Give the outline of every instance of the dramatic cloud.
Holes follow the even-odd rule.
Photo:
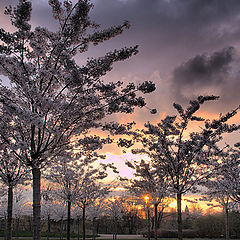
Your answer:
[[[175,84],[180,85],[184,85],[190,83],[198,83],[202,85],[208,85],[210,81],[214,81],[222,82],[222,75],[224,76],[228,73],[230,64],[233,60],[234,48],[230,47],[219,52],[215,52],[210,56],[202,55],[198,55],[185,63],[179,67],[176,68],[174,72]]]
[[[92,0],[94,7],[91,13],[91,18],[102,25],[100,27],[104,28],[121,23],[125,20],[129,20],[132,26],[121,35],[103,44],[96,47],[90,47],[89,52],[78,57],[80,66],[86,57],[93,56],[100,56],[113,49],[128,46],[139,45],[139,54],[124,62],[114,64],[113,71],[106,75],[107,80],[123,80],[127,82],[136,80],[140,82],[146,80],[155,73],[158,72],[161,77],[155,77],[157,87],[157,91],[149,97],[149,103],[151,107],[155,107],[160,111],[168,111],[171,107],[173,101],[182,101],[184,97],[188,99],[195,94],[200,93],[216,93],[221,95],[223,104],[227,105],[230,104],[235,105],[239,102],[238,85],[238,61],[230,54],[230,59],[224,59],[225,62],[217,63],[218,59],[215,59],[217,65],[215,67],[210,63],[211,53],[224,49],[226,55],[227,53],[226,47],[233,46],[236,50],[240,49],[240,0],[178,0]],[[51,9],[47,4],[48,0],[32,0],[33,6],[33,14],[31,19],[33,27],[39,25],[48,27],[52,30],[56,30],[57,26],[56,21],[52,18]],[[192,62],[193,58],[197,68],[200,63],[208,64],[202,66],[205,73],[198,74],[194,73],[190,85],[189,81],[190,75],[189,73],[185,81],[183,75],[179,81],[175,80],[176,75],[182,74],[174,72],[174,82],[171,81],[173,71],[177,69],[183,63]],[[0,7],[3,11],[4,6],[16,3],[18,0],[0,0]],[[7,21],[8,17],[4,17],[1,10],[0,20],[1,25],[10,29],[10,25]],[[224,90],[228,89],[228,94]],[[192,94],[186,94],[187,91]],[[202,53],[210,53],[210,55]],[[234,75],[231,71],[235,71]]]
[[[213,94],[220,95],[223,100],[224,100],[226,105],[230,103],[237,105],[240,99],[239,94],[240,87],[239,86],[238,76],[239,72],[238,67],[239,69],[238,59],[236,49],[232,47],[229,47],[214,53],[210,55],[202,54],[204,55],[198,55],[179,66],[174,69],[173,73],[172,86],[176,99],[180,102],[198,95],[209,94]]]
[[[236,0],[230,0],[226,2],[225,0],[194,0],[190,1],[186,0],[161,0],[157,1],[153,0],[131,0],[127,1],[97,0],[95,6],[92,17],[105,26],[111,23],[116,24],[126,19],[131,22],[132,28],[120,38],[116,42],[116,46],[122,41],[140,45],[140,53],[134,63],[144,64],[148,69],[159,68],[162,75],[164,76],[176,65],[198,53],[206,52],[222,48],[231,45],[235,45],[240,33],[239,28],[239,22],[240,2]],[[142,68],[137,70],[141,72],[145,70]]]

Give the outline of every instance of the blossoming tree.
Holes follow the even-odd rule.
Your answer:
[[[101,197],[108,193],[108,187],[103,187],[97,182],[107,177],[106,169],[113,166],[110,164],[106,164],[100,163],[98,167],[95,162],[100,155],[93,153],[89,152],[86,157],[81,156],[81,159],[78,158],[81,153],[79,153],[74,156],[70,152],[66,152],[63,156],[58,156],[57,160],[51,168],[49,172],[46,177],[50,181],[55,185],[52,191],[52,195],[54,195],[56,200],[62,200],[66,202],[67,206],[67,239],[70,240],[70,228],[71,214],[72,204],[77,205],[81,207],[83,211],[83,230],[85,230],[85,222],[84,224],[86,206],[92,204],[96,199]],[[94,162],[97,166],[92,166]]]
[[[166,206],[166,197],[169,196],[167,179],[163,171],[161,172],[157,171],[154,167],[151,166],[151,161],[145,160],[142,159],[140,162],[134,160],[134,164],[129,161],[126,162],[127,166],[135,170],[134,174],[134,178],[130,180],[127,189],[132,193],[139,197],[144,198],[144,196],[148,196],[150,203],[154,205],[154,235],[156,240],[157,238],[158,216],[158,207],[161,206],[161,212]],[[148,233],[148,234],[150,238],[150,233]]]
[[[41,168],[47,164],[67,146],[69,146],[73,135],[81,135],[92,128],[101,127],[103,119],[110,114],[118,112],[131,113],[137,105],[141,107],[145,105],[144,99],[135,93],[139,91],[145,93],[152,92],[155,88],[154,84],[146,82],[137,86],[133,84],[124,85],[120,82],[105,82],[100,78],[111,70],[114,62],[125,60],[138,52],[137,47],[128,47],[106,53],[103,57],[88,59],[82,67],[78,66],[74,58],[87,51],[90,44],[96,45],[122,33],[124,29],[129,28],[129,22],[103,30],[99,30],[99,25],[89,19],[89,14],[92,4],[87,0],[79,0],[74,4],[70,1],[66,0],[62,3],[58,0],[49,0],[49,4],[52,9],[53,16],[58,24],[58,29],[54,32],[39,26],[32,30],[30,22],[32,7],[30,0],[19,0],[18,6],[6,8],[5,14],[10,16],[12,24],[17,31],[11,33],[1,28],[0,33],[0,75],[6,76],[10,83],[11,87],[5,86],[1,84],[0,89],[1,117],[0,121],[1,125],[0,136],[12,151],[32,170],[33,180],[33,235],[36,240],[40,239],[40,215],[41,211],[40,192]],[[19,155],[15,146],[22,148],[23,154]],[[5,124],[5,118],[12,118],[11,124]]]
[[[119,223],[118,224],[119,219],[121,219],[124,213],[125,209],[124,204],[124,200],[121,198],[117,198],[113,199],[109,199],[106,201],[105,202],[105,214],[111,218],[113,225],[113,240],[116,240],[117,238],[118,227]]]
[[[208,196],[207,200],[214,200],[223,208],[225,215],[225,236],[226,240],[230,240],[229,221],[229,211],[234,208],[237,202],[239,202],[240,181],[240,153],[238,149],[228,147],[228,148],[223,151],[215,157],[219,160],[218,161],[215,167],[213,174],[209,180],[203,185],[209,189],[206,193]]]
[[[181,105],[174,103],[173,105],[179,114],[175,116],[168,116],[157,124],[146,123],[144,129],[133,132],[129,131],[133,136],[133,141],[141,143],[142,147],[132,150],[136,154],[146,154],[151,160],[153,169],[157,172],[164,173],[170,186],[170,191],[176,195],[177,200],[178,222],[178,238],[182,240],[182,212],[181,207],[182,195],[189,191],[196,191],[196,185],[210,176],[214,167],[215,160],[214,156],[220,151],[216,144],[221,141],[223,133],[229,133],[239,129],[238,125],[228,125],[226,122],[237,113],[238,107],[225,115],[220,115],[219,119],[216,119],[211,121],[195,115],[204,102],[219,99],[215,96],[200,96],[195,100],[190,102],[190,104],[185,111]],[[192,123],[197,121],[202,123],[198,131],[192,132],[190,128]],[[130,147],[133,143],[128,141],[120,140],[118,145]]]
[[[12,221],[13,213],[13,201],[14,197],[13,196],[14,188],[20,184],[22,184],[29,178],[26,168],[19,159],[15,156],[13,152],[7,148],[5,144],[1,144],[0,155],[0,181],[6,186],[8,190],[7,191],[8,202],[7,207],[7,226],[6,231],[7,229],[6,238],[7,240],[11,240],[12,238],[12,225],[13,219]]]
[[[99,179],[95,176],[86,174],[82,180],[82,185],[77,197],[76,203],[82,210],[82,232],[83,234],[82,239],[85,240],[86,238],[86,226],[85,222],[86,218],[86,208],[92,206],[97,201],[102,201],[105,196],[109,193],[111,186],[106,186],[96,181]]]
[[[222,161],[221,166],[218,170],[217,173],[218,174],[221,181],[222,188],[224,188],[228,193],[232,200],[236,202],[240,202],[240,149],[234,148],[230,148],[226,151],[222,153],[220,157]],[[238,147],[239,147],[240,143],[238,143],[234,145]]]

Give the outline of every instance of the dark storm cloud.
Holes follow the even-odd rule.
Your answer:
[[[118,23],[126,19],[130,21],[133,26],[116,41],[114,46],[118,46],[122,42],[140,45],[140,54],[134,59],[133,64],[124,67],[125,71],[133,71],[143,73],[152,70],[158,69],[162,77],[170,80],[171,73],[175,73],[169,89],[163,89],[169,96],[167,99],[164,95],[162,102],[170,101],[185,102],[191,98],[198,94],[217,94],[221,95],[222,108],[238,105],[240,101],[239,93],[240,91],[238,73],[238,63],[234,56],[235,49],[226,47],[234,46],[236,50],[240,49],[240,0],[135,0],[121,1],[103,0],[96,0],[92,17],[105,26]],[[158,89],[158,102],[161,97],[161,82]],[[181,68],[176,67],[185,62],[186,64]],[[225,49],[220,52],[219,49]]]
[[[144,55],[147,65],[158,66],[164,70],[169,71],[173,65],[179,64],[182,60],[201,52],[222,48],[225,46],[234,45],[240,32],[238,27],[239,23],[238,19],[240,10],[240,1],[236,0],[180,0],[127,0],[129,1],[96,0],[93,16],[98,22],[108,25],[115,24],[127,19],[132,23],[132,27],[128,32],[125,39],[132,43],[140,44],[140,54]]]
[[[130,74],[137,76],[139,81],[146,80],[146,76],[150,76],[153,72],[158,71],[162,79],[170,81],[170,75],[174,69],[189,59],[195,59],[196,67],[202,62],[207,65],[201,65],[205,73],[206,78],[199,76],[192,78],[192,83],[197,84],[201,78],[201,84],[207,88],[207,81],[212,88],[217,87],[219,93],[223,94],[223,88],[228,90],[235,99],[240,100],[235,90],[239,88],[236,83],[238,79],[236,74],[235,78],[228,72],[228,68],[237,63],[231,60],[231,54],[229,59],[217,64],[216,66],[210,63],[211,57],[218,61],[211,54],[212,53],[230,46],[234,46],[238,51],[240,48],[240,0],[125,0],[92,0],[94,7],[91,13],[91,18],[102,25],[103,28],[122,23],[125,20],[129,20],[132,26],[121,35],[95,48],[90,48],[88,55],[102,55],[106,52],[115,48],[120,48],[124,46],[139,45],[139,54],[125,63],[116,64],[112,72],[107,76],[114,77],[125,77]],[[47,0],[33,0],[33,15],[32,20],[34,26],[39,25],[49,26],[51,30],[56,29],[56,23],[52,17],[51,10],[47,3]],[[163,103],[170,102],[180,99],[177,89],[183,86],[189,86],[189,81],[182,76],[181,85],[175,80],[169,89],[162,89],[163,84],[160,81],[155,95],[161,96],[163,92],[169,96],[166,101],[166,96],[162,99]],[[0,0],[0,7],[16,2],[15,0]],[[202,55],[202,53],[210,53],[210,55]],[[231,83],[226,86],[226,82]],[[158,96],[156,101],[159,102]],[[198,56],[196,60],[194,56]]]
[[[146,69],[149,67],[151,71],[159,69],[162,74],[166,74],[177,65],[183,61],[199,53],[211,51],[214,49],[219,49],[230,45],[234,45],[240,35],[239,27],[240,0],[142,0],[93,0],[94,7],[92,11],[91,16],[97,23],[101,23],[103,27],[110,26],[114,24],[118,24],[125,20],[129,20],[133,26],[121,36],[103,46],[103,50],[107,46],[117,48],[127,45],[131,45],[140,44],[140,53],[133,65],[128,66],[143,72],[145,68],[139,68],[139,64],[144,65]],[[51,28],[57,27],[52,18],[50,8],[47,3],[47,0],[33,0],[33,10],[34,16],[32,19],[36,24],[51,25]],[[0,0],[1,4],[14,1]]]
[[[230,64],[233,62],[234,58],[235,49],[233,47],[229,47],[222,50],[223,51],[215,52],[210,56],[204,55],[198,55],[184,63],[180,66],[175,69],[173,73],[173,84],[178,90],[182,86],[197,84],[204,86],[208,86],[212,82],[218,84],[222,82],[230,69]]]
[[[220,51],[212,53],[211,55],[204,54],[195,56],[186,62],[179,66],[173,71],[172,86],[173,91],[178,102],[182,102],[187,99],[191,96],[202,95],[203,93],[214,94],[219,94],[226,104],[232,104],[238,105],[240,102],[240,98],[239,94],[240,90],[239,79],[239,58],[237,54],[236,49],[232,47],[228,47]]]

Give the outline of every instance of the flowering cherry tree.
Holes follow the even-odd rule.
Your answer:
[[[60,239],[62,240],[63,238],[63,231],[64,219],[66,219],[66,211],[67,213],[66,208],[65,201],[61,201],[57,200],[59,201],[54,202],[52,214],[53,214],[52,217],[56,222],[60,222],[60,230],[59,228],[60,235]]]
[[[240,150],[236,148],[229,148],[220,155],[220,159],[222,160],[218,169],[217,173],[219,176],[221,183],[223,189],[229,194],[230,198],[236,202],[240,202]],[[239,147],[239,143],[234,145],[238,147]]]
[[[15,221],[14,228],[17,233],[20,229],[21,224],[23,219],[22,218],[22,217],[31,215],[32,209],[31,202],[30,204],[28,197],[27,199],[28,193],[28,187],[27,187],[23,185],[18,185],[18,186],[14,188],[13,195],[13,219],[15,219]]]
[[[144,98],[135,94],[139,91],[145,93],[153,91],[156,87],[150,82],[145,82],[137,86],[131,83],[125,86],[122,82],[105,82],[100,78],[111,70],[114,62],[125,60],[138,52],[137,46],[124,48],[112,51],[99,58],[89,58],[83,66],[78,66],[74,57],[87,51],[90,44],[96,45],[120,34],[131,25],[127,22],[107,29],[101,30],[99,25],[89,19],[89,15],[92,5],[89,0],[79,0],[74,4],[68,0],[63,1],[63,5],[59,0],[49,0],[49,4],[52,9],[53,16],[58,24],[58,29],[54,32],[39,26],[32,30],[30,22],[32,7],[30,0],[20,0],[16,7],[7,7],[4,13],[9,16],[16,31],[11,33],[1,28],[0,33],[0,75],[6,76],[10,83],[11,87],[0,85],[1,125],[0,136],[12,151],[32,170],[33,180],[33,231],[34,239],[40,239],[40,214],[41,210],[40,197],[40,190],[41,168],[47,164],[57,155],[69,145],[74,135],[81,135],[92,128],[102,127],[102,120],[107,116],[115,112],[132,113],[136,106],[141,107],[145,105]],[[21,155],[16,151],[16,145],[24,151]],[[11,117],[11,123],[5,120]]]
[[[207,101],[218,100],[217,96],[200,96],[195,100],[190,102],[190,104],[185,111],[181,105],[174,103],[173,105],[179,114],[175,116],[168,116],[157,124],[146,123],[144,129],[128,133],[133,135],[133,140],[130,142],[119,139],[119,145],[128,147],[132,145],[134,141],[142,144],[142,148],[134,149],[132,153],[139,154],[147,154],[152,163],[151,165],[153,169],[166,177],[170,187],[170,191],[176,194],[178,214],[178,238],[182,240],[182,212],[181,207],[182,195],[189,191],[196,191],[196,185],[210,176],[213,168],[215,159],[213,156],[220,151],[216,144],[222,139],[221,135],[227,132],[229,133],[239,129],[238,125],[229,125],[226,123],[232,116],[236,115],[238,108],[224,115],[220,115],[219,119],[216,119],[211,121],[195,115],[203,103]],[[202,122],[201,129],[197,132],[190,132],[190,124],[197,121]]]
[[[51,231],[51,220],[53,217],[54,202],[54,197],[52,192],[52,188],[49,183],[46,186],[42,187],[42,193],[41,191],[42,199],[42,217],[47,220],[47,240],[49,240],[49,235]]]
[[[134,178],[129,181],[129,185],[127,187],[129,191],[139,197],[143,198],[148,195],[150,203],[154,205],[154,231],[155,239],[157,239],[158,216],[158,206],[160,205],[162,206],[161,210],[163,210],[166,205],[165,198],[169,195],[168,188],[167,178],[165,177],[164,172],[155,171],[157,169],[151,166],[151,161],[145,160],[142,159],[140,162],[134,160],[134,164],[129,161],[125,162],[129,167],[135,170]]]
[[[100,155],[94,152],[88,152],[87,156],[82,156],[82,152],[84,149],[83,147],[81,151],[75,155],[71,155],[71,152],[67,152],[63,155],[58,157],[54,164],[51,168],[46,178],[56,185],[52,192],[56,199],[59,199],[65,201],[67,205],[67,239],[70,239],[70,231],[71,209],[73,204],[77,205],[81,207],[83,211],[83,220],[85,219],[85,214],[86,206],[93,204],[95,200],[103,196],[108,193],[109,187],[104,187],[97,182],[107,177],[106,169],[109,167],[116,169],[111,164],[107,164],[99,163],[98,167],[96,162],[95,167],[93,165]],[[85,222],[83,221],[83,226],[83,230],[85,230]],[[81,156],[81,159],[78,158]]]
[[[208,195],[207,199],[211,201],[211,200],[215,200],[218,204],[218,206],[222,207],[224,211],[225,215],[225,234],[226,240],[230,239],[229,224],[229,212],[239,200],[240,182],[239,184],[240,176],[240,167],[239,150],[232,148],[228,147],[228,148],[218,154],[216,157],[218,160],[213,173],[210,179],[204,184],[209,190],[205,193]]]
[[[87,212],[88,217],[92,220],[92,236],[93,240],[95,240],[98,232],[97,229],[98,231],[99,218],[103,216],[105,211],[104,201],[100,200],[101,201],[95,201],[94,204],[90,205]]]
[[[234,205],[234,203],[232,199],[230,197],[229,193],[226,188],[222,186],[221,181],[221,179],[219,182],[217,178],[215,179],[217,180],[208,181],[205,185],[210,189],[205,193],[209,196],[203,198],[203,200],[210,202],[214,201],[218,203],[216,204],[210,203],[207,205],[214,207],[218,207],[222,208],[225,214],[225,239],[228,240],[230,239],[229,224],[229,212]]]
[[[102,184],[97,182],[98,178],[92,174],[85,174],[84,178],[82,180],[82,184],[76,200],[77,205],[82,208],[82,229],[83,235],[82,239],[85,240],[86,236],[86,228],[85,224],[86,214],[86,208],[94,204],[96,200],[100,201],[109,193],[111,186],[105,186]]]
[[[105,202],[105,214],[111,218],[113,222],[113,240],[115,240],[117,239],[118,223],[119,219],[121,219],[125,211],[124,202],[125,201],[121,198],[117,198],[113,199],[110,199]]]
[[[28,179],[28,175],[27,171],[25,167],[20,160],[16,157],[12,151],[7,148],[5,144],[2,144],[2,148],[0,151],[0,180],[7,188],[8,203],[7,206],[7,226],[6,231],[7,229],[6,238],[7,240],[11,240],[12,238],[12,225],[13,219],[12,221],[13,213],[13,201],[14,197],[13,195],[14,189],[17,185],[22,184]]]

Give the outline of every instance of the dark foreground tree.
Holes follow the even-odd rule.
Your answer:
[[[239,129],[239,126],[225,124],[229,119],[237,113],[238,108],[225,115],[220,115],[219,119],[210,121],[195,115],[205,101],[215,100],[219,97],[211,96],[199,96],[196,100],[190,101],[190,105],[185,110],[178,103],[173,105],[178,112],[177,116],[168,116],[157,124],[146,123],[144,129],[128,133],[134,136],[133,140],[141,143],[143,147],[132,151],[136,154],[148,154],[152,168],[158,173],[165,176],[170,186],[170,191],[176,195],[177,202],[178,222],[178,238],[182,240],[182,213],[181,204],[183,194],[190,191],[195,191],[196,185],[210,176],[216,163],[216,158],[212,157],[220,151],[216,144],[221,141],[223,133],[232,132]],[[198,132],[192,132],[190,128],[195,121],[202,122]],[[127,144],[128,148],[132,143],[120,139],[119,144],[123,146]]]
[[[15,156],[12,151],[8,150],[5,144],[1,143],[0,158],[0,180],[7,188],[7,195],[8,199],[7,208],[7,221],[6,234],[6,238],[7,240],[11,240],[12,238],[13,215],[13,201],[14,197],[13,195],[14,189],[17,185],[22,184],[27,180],[27,171],[25,167],[19,159],[15,157]]]
[[[96,59],[92,58],[88,59],[84,65],[79,67],[75,61],[76,54],[81,54],[87,51],[89,44],[97,45],[102,42],[122,33],[124,29],[129,28],[129,22],[103,30],[98,30],[99,26],[88,18],[92,4],[87,0],[79,0],[73,5],[71,1],[66,0],[62,3],[58,0],[49,0],[53,15],[58,24],[58,28],[55,33],[43,27],[37,27],[32,31],[30,21],[32,6],[29,0],[19,0],[19,4],[14,8],[9,6],[4,13],[11,17],[11,22],[17,31],[10,33],[0,28],[0,75],[7,76],[11,87],[0,85],[1,117],[0,121],[1,127],[0,136],[8,146],[21,161],[31,169],[33,178],[33,235],[36,240],[40,240],[40,219],[41,215],[40,192],[41,168],[45,166],[69,145],[74,135],[81,135],[92,128],[101,128],[103,119],[110,114],[118,112],[131,113],[137,105],[141,107],[145,105],[144,99],[135,94],[138,90],[144,93],[152,92],[155,88],[154,84],[146,82],[140,85],[129,84],[124,86],[122,82],[104,82],[99,78],[111,70],[114,62],[125,60],[138,52],[137,46],[120,49],[109,52],[104,56]],[[23,154],[19,154],[16,150],[16,145],[21,147]],[[12,118],[11,124],[5,124],[5,118]]]

